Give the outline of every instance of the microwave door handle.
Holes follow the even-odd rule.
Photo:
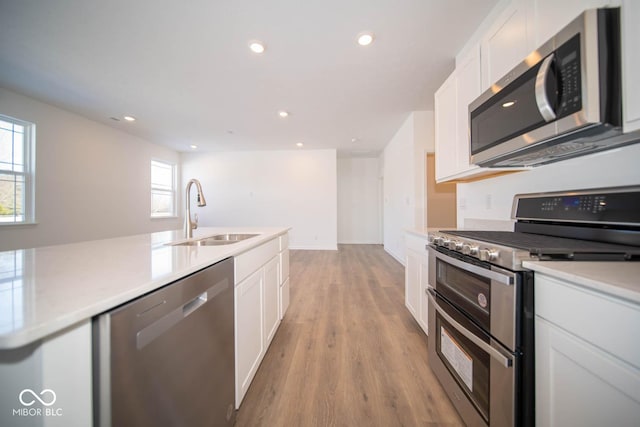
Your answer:
[[[546,85],[548,75],[551,71],[551,67],[555,54],[551,54],[544,59],[540,67],[536,76],[535,87],[535,96],[537,105],[540,113],[546,122],[549,122],[556,119],[556,114],[547,96]]]
[[[512,366],[512,359],[507,358],[501,353],[490,345],[485,342],[469,331],[442,309],[437,302],[434,297],[431,289],[425,290],[430,301],[433,305],[438,313],[452,326],[461,334],[478,346],[482,350],[501,363],[503,366],[508,367]]]

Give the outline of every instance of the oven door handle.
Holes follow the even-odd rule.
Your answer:
[[[461,269],[495,281],[508,285],[512,285],[514,282],[514,275],[506,275],[493,270],[489,270],[457,259],[446,255],[434,250],[436,258],[437,258],[448,264],[452,265]]]
[[[512,366],[513,360],[507,357],[490,345],[485,342],[469,331],[447,313],[445,311],[437,302],[433,294],[434,290],[428,289],[424,291],[426,292],[430,302],[432,303],[438,313],[460,333],[479,347],[485,352],[502,364],[504,366],[508,368]]]

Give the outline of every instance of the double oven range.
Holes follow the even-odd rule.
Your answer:
[[[534,273],[523,266],[524,261],[582,260],[603,261],[640,260],[640,187],[623,187],[565,192],[518,195],[514,197],[512,216],[516,221],[513,231],[470,231],[454,230],[429,233],[429,286],[427,290],[429,302],[429,335],[428,340],[429,364],[467,426],[533,426],[535,422],[534,303]]]

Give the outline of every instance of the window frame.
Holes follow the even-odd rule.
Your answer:
[[[33,123],[2,114],[0,114],[0,120],[24,127],[23,140],[24,171],[20,172],[0,168],[0,174],[22,176],[24,180],[24,193],[23,217],[21,221],[0,221],[0,227],[9,226],[15,226],[36,224],[35,193],[35,183],[36,165],[35,161],[36,153],[36,125]]]
[[[152,158],[150,164],[150,215],[151,219],[156,219],[177,218],[177,164],[166,160]],[[171,182],[171,189],[167,190],[166,188],[153,186],[154,184],[152,176],[154,164],[158,164],[166,167],[167,166],[171,168],[172,179]],[[167,194],[171,196],[172,206],[172,211],[168,213],[153,213],[153,200],[154,194]]]

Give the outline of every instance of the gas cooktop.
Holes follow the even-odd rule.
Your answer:
[[[429,244],[442,250],[455,252],[513,270],[522,270],[522,262],[526,260],[625,261],[640,260],[640,187],[629,187],[516,195],[514,199],[512,218],[517,220],[513,231],[445,230],[429,233]]]

